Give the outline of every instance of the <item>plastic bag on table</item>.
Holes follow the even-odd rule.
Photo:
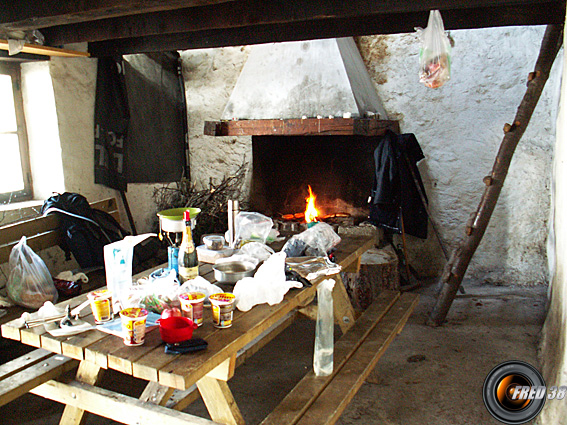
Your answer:
[[[178,293],[180,294],[188,292],[200,292],[206,294],[206,302],[209,296],[215,293],[220,293],[224,292],[220,287],[211,283],[204,278],[200,276],[195,278],[187,281],[179,288]]]
[[[285,260],[286,256],[284,252],[279,252],[269,257],[258,269],[254,276],[244,278],[237,282],[233,290],[236,300],[236,307],[242,311],[247,311],[257,304],[267,303],[273,305],[280,303],[290,288],[299,288],[303,286],[300,282],[286,280],[285,271]]]
[[[240,212],[235,219],[235,235],[236,247],[241,246],[247,242],[253,241],[265,243],[269,235],[273,225],[273,220],[265,215],[255,212]]]
[[[41,258],[27,245],[25,235],[20,240],[12,249],[9,260],[9,269],[10,271],[7,283],[7,289],[8,295],[15,303],[25,307],[37,309],[43,305],[45,301],[57,302],[58,294],[51,275],[47,267]]]
[[[263,243],[257,242],[249,242],[240,249],[239,254],[248,256],[258,260],[258,262],[262,262],[266,260],[275,253],[272,248]]]
[[[421,39],[422,43],[420,51],[420,66],[419,79],[421,83],[431,88],[436,88],[440,87],[450,79],[451,55],[451,44],[449,39],[445,32],[441,15],[439,10],[432,10],[430,13],[427,27],[424,29],[416,28]]]
[[[178,299],[179,283],[174,269],[169,270],[163,270],[159,273],[153,273],[149,276],[138,280],[136,284],[131,285],[127,292],[123,307],[142,307],[150,311],[160,314],[166,309],[174,307],[179,308],[180,304]]]
[[[311,256],[326,256],[328,251],[335,246],[342,240],[329,224],[322,222],[318,222],[317,224],[299,234],[292,236],[285,244],[282,249],[286,253],[288,257]]]

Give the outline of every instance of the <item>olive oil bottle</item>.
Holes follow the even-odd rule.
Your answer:
[[[181,244],[179,248],[178,261],[178,266],[179,278],[182,283],[188,280],[196,278],[199,274],[198,267],[198,258],[192,236],[191,225],[190,211],[184,211],[185,228]]]

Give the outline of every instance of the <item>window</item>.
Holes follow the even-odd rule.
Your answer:
[[[28,148],[21,87],[21,81],[20,64],[16,62],[0,62],[0,203],[10,203],[25,200],[32,198],[31,178]]]

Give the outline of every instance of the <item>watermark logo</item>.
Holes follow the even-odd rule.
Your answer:
[[[536,417],[541,411],[547,399],[561,399],[565,397],[567,387],[551,387],[548,391],[542,376],[532,365],[521,361],[508,361],[497,366],[488,374],[483,386],[483,399],[486,407],[492,416],[502,423],[516,425],[528,422]]]

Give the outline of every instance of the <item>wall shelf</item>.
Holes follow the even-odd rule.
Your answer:
[[[26,43],[23,48],[22,53],[26,53],[47,56],[72,57],[89,57],[91,53],[58,48],[46,46],[30,44]],[[9,50],[8,45],[8,41],[0,38],[0,50]]]

